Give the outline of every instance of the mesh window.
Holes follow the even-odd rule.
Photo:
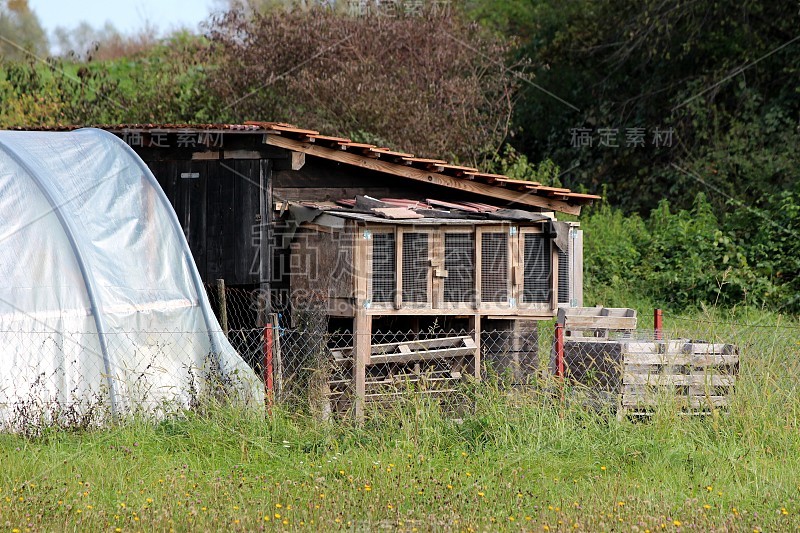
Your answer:
[[[562,304],[566,304],[570,303],[569,292],[569,256],[567,252],[559,250],[558,255],[558,303]]]
[[[429,265],[429,258],[428,245],[429,235],[425,233],[404,233],[402,245],[403,253],[402,264],[402,293],[404,302],[427,302]]]
[[[550,249],[550,239],[540,234],[524,234],[524,271],[523,294],[523,303],[548,303],[551,298],[551,272]]]
[[[445,265],[448,275],[444,280],[444,302],[467,302],[472,301],[474,288],[474,240],[472,234],[464,233],[445,233],[444,239],[445,249]]]
[[[393,233],[374,233],[373,238],[372,261],[372,302],[393,302],[396,288],[396,259],[395,236]]]
[[[490,302],[508,302],[508,235],[504,233],[483,233],[481,245],[481,301]]]

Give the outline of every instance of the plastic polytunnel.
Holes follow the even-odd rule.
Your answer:
[[[238,400],[260,405],[264,393],[258,377],[229,344],[215,319],[176,215],[153,175],[131,148],[107,131],[83,129],[71,132],[0,131],[0,427],[13,426],[21,416],[84,417],[95,409],[116,417],[141,410],[162,413],[166,409],[188,407],[199,394],[222,392]]]

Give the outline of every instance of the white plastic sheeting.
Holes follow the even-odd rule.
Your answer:
[[[94,128],[68,132],[0,132],[0,426],[12,425],[22,406],[64,409],[79,413],[97,404],[108,406],[107,412],[115,416],[139,410],[160,410],[165,406],[187,407],[211,380],[241,401],[262,403],[264,390],[257,376],[228,343],[215,319],[176,215],[149,169],[127,145],[111,134]]]

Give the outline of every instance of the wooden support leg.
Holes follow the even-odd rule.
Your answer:
[[[481,341],[481,316],[477,314],[470,318],[469,324],[475,335],[475,343],[477,347],[474,360],[474,375],[477,380],[481,380],[481,348],[482,350]]]
[[[364,415],[365,386],[366,374],[366,367],[369,362],[371,349],[371,341],[372,319],[362,307],[356,312],[356,316],[354,322],[354,351],[355,359],[353,369],[353,377],[355,390],[354,413],[356,418],[359,423],[363,421]]]

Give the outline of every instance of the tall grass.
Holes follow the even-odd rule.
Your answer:
[[[155,423],[139,419],[111,429],[78,432],[52,431],[34,439],[0,434],[0,521],[7,529],[88,530],[304,529],[501,530],[668,530],[681,529],[788,530],[800,528],[800,424],[800,401],[796,392],[800,330],[797,323],[769,314],[762,327],[743,327],[736,324],[753,316],[722,316],[711,311],[687,320],[667,319],[668,334],[738,343],[743,367],[731,410],[703,417],[682,417],[666,402],[647,420],[618,420],[567,395],[565,400],[543,387],[519,392],[492,381],[466,386],[462,392],[471,406],[454,419],[434,403],[415,397],[373,412],[362,426],[341,420],[325,421],[276,409],[267,414],[221,406]]]

